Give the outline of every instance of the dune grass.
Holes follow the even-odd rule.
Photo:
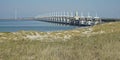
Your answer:
[[[108,23],[87,28],[71,30],[67,31],[53,32],[42,32],[26,31],[14,32],[0,33],[0,60],[120,60],[120,26],[120,22],[115,22],[117,23]]]

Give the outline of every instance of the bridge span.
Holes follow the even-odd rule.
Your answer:
[[[65,13],[65,11],[63,15],[61,14],[60,16],[59,13],[55,12],[57,13],[54,13],[48,16],[41,16],[34,18],[37,20],[42,21],[55,23],[66,24],[72,25],[83,26],[90,26],[98,24],[102,23],[101,22],[101,18],[97,17],[97,14],[96,17],[93,17],[89,15],[89,12],[88,14],[87,18],[86,16],[85,18],[81,12],[81,16],[79,16],[78,12],[75,12],[74,16],[73,13],[68,13],[70,12]]]

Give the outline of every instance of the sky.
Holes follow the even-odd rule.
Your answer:
[[[21,18],[26,17],[34,17],[38,15],[42,15],[42,14],[56,11],[60,12],[63,11],[71,11],[76,12],[74,11],[79,11],[79,13],[83,12],[85,17],[86,15],[87,17],[88,12],[89,12],[91,16],[95,16],[96,13],[96,11],[99,17],[112,18],[120,18],[120,0],[0,0],[0,18],[14,18],[15,14],[15,10],[17,10],[17,17]]]

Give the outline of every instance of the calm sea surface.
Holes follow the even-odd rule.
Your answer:
[[[50,31],[55,31],[64,30],[68,30],[72,29],[77,28],[77,26],[63,25],[64,24],[51,23],[39,21],[29,20],[0,20],[0,32],[14,32],[23,30],[28,31],[41,31],[45,32]]]

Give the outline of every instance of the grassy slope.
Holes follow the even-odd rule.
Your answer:
[[[67,31],[53,32],[27,32],[23,31],[11,33],[0,33],[0,60],[120,60],[120,36],[120,22],[116,22],[118,23],[110,23],[99,25],[94,26],[89,28],[79,29],[71,30]]]

